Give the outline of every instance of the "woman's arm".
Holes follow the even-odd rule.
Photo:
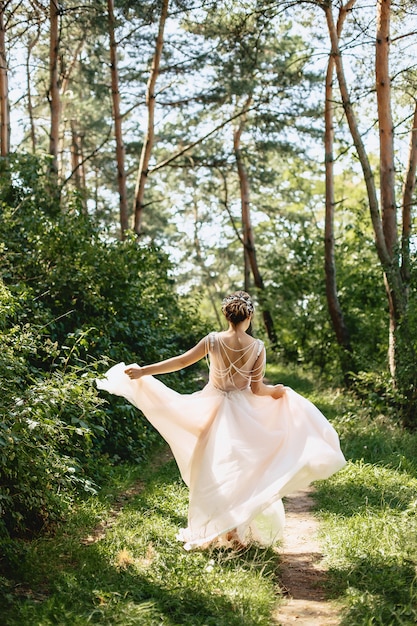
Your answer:
[[[159,362],[141,367],[135,367],[131,366],[124,371],[132,379],[137,379],[147,375],[155,375],[174,372],[189,366],[203,358],[207,353],[208,347],[206,338],[202,338],[193,348],[182,354]]]
[[[274,385],[266,385],[262,382],[255,382],[251,384],[251,388],[252,392],[256,395],[266,396],[270,396],[274,398],[274,399],[278,399],[282,397],[285,393],[286,389],[284,385],[280,384]]]
[[[251,390],[255,395],[266,396],[270,396],[277,400],[285,394],[285,386],[281,384],[273,385],[265,385],[263,382],[263,374],[265,359],[265,348],[263,348],[256,361],[252,370],[255,373],[251,380]]]

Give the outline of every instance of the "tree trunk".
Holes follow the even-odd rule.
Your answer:
[[[333,79],[335,62],[333,54],[330,53],[326,75],[325,116],[325,171],[326,189],[325,212],[325,263],[326,293],[328,308],[337,340],[342,349],[341,360],[342,371],[346,382],[350,382],[349,372],[354,370],[349,330],[346,326],[338,295],[336,276],[334,233],[334,215],[335,205],[334,182],[334,123],[333,100]],[[339,41],[347,11],[354,5],[356,0],[351,0],[345,5],[340,7],[336,31]]]
[[[412,215],[413,199],[415,191],[417,164],[417,102],[416,102],[410,137],[410,143],[407,170],[403,191],[402,212],[402,225],[401,254],[402,258],[401,267],[402,278],[407,288],[410,280],[410,241],[412,222]]]
[[[146,92],[146,102],[148,113],[148,118],[147,129],[142,149],[136,182],[134,204],[134,229],[138,236],[141,234],[142,226],[142,220],[144,205],[144,197],[150,159],[151,154],[154,143],[154,125],[155,103],[155,91],[156,81],[158,76],[163,45],[164,28],[168,13],[169,0],[163,0],[156,45]]]
[[[127,178],[125,168],[125,146],[123,141],[122,124],[122,118],[120,110],[120,100],[119,81],[117,59],[117,44],[115,34],[114,1],[108,0],[108,16],[110,47],[111,73],[112,97],[114,124],[114,128],[116,144],[116,153],[118,184],[119,198],[119,215],[121,238],[124,239],[125,232],[129,227],[128,219],[127,196],[126,182]]]
[[[9,107],[8,80],[8,73],[6,49],[5,24],[4,14],[5,4],[2,0],[0,3],[0,153],[2,157],[8,156],[10,151],[10,130]]]
[[[81,191],[80,161],[79,148],[79,143],[75,120],[71,120],[71,135],[72,139],[71,144],[71,169],[73,173],[74,171],[75,186],[78,191]]]
[[[74,175],[75,187],[79,193],[82,208],[84,213],[87,214],[87,207],[85,199],[86,197],[86,187],[82,140],[82,136],[78,131],[75,120],[71,120],[71,170]]]
[[[380,179],[382,218],[384,237],[391,260],[391,272],[387,274],[386,282],[390,311],[390,327],[389,360],[392,377],[396,379],[397,356],[396,339],[396,329],[407,311],[407,292],[403,284],[401,271],[396,281],[392,280],[390,275],[400,268],[397,226],[397,210],[395,198],[394,132],[391,108],[391,87],[389,69],[390,24],[391,0],[378,0],[377,7],[376,55],[375,62],[380,148]]]
[[[60,82],[58,64],[59,42],[59,7],[56,0],[50,0],[50,36],[49,59],[50,85],[49,83],[49,99],[51,114],[50,139],[49,148],[49,152],[51,156],[51,171],[56,177],[58,174],[58,167],[59,135],[61,111],[61,105],[59,83]]]
[[[241,135],[243,131],[244,123],[243,118],[234,133],[234,152],[237,166],[240,189],[244,251],[245,283],[246,285],[246,272],[247,264],[249,264],[253,275],[255,286],[258,292],[264,323],[268,337],[272,345],[277,346],[277,338],[271,314],[269,310],[265,307],[263,295],[264,289],[264,285],[257,261],[255,244],[251,221],[250,211],[249,188],[249,183],[246,169],[242,159],[240,147]],[[248,101],[247,106],[250,106]]]
[[[397,254],[398,239],[397,230],[397,213],[395,197],[394,134],[391,106],[391,87],[389,71],[390,18],[391,0],[378,0],[377,7],[376,55],[375,60],[377,107],[378,111],[380,154],[380,190],[383,230],[387,249],[391,259]]]
[[[32,148],[32,153],[35,154],[36,152],[37,144],[35,126],[33,110],[32,95],[32,91],[31,87],[32,83],[31,74],[30,64],[31,54],[33,49],[36,45],[39,39],[40,35],[40,26],[38,22],[37,26],[38,30],[35,36],[28,44],[26,60],[26,74],[27,96],[27,105],[29,121],[30,133],[31,144]]]
[[[393,265],[398,266],[398,250],[397,211],[395,197],[394,134],[391,106],[391,90],[389,68],[390,23],[391,0],[378,0],[377,7],[376,53],[375,58],[376,87],[379,131],[380,177],[380,193],[383,231],[387,249]],[[389,276],[387,273],[386,287],[389,301],[390,319],[389,344],[389,361],[391,373],[394,379],[396,378],[395,335],[397,325],[406,308],[404,305],[396,306],[396,299],[390,284]]]
[[[244,255],[243,253],[244,259],[244,289],[246,292],[250,292],[251,286],[251,266],[248,251],[245,245],[243,248]]]

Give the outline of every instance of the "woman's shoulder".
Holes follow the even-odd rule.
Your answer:
[[[209,348],[213,348],[216,338],[216,337],[219,333],[215,331],[213,331],[209,333],[204,338],[209,347]]]
[[[265,346],[264,342],[260,339],[256,339],[257,347],[257,357],[259,357],[259,356],[264,348],[265,348]]]
[[[233,346],[234,342],[228,331],[222,331],[218,332],[213,332],[208,335],[212,339],[213,343],[216,340],[222,343]],[[241,344],[243,348],[248,348],[255,345],[259,347],[259,352],[264,346],[264,342],[247,334],[244,339],[246,340],[243,345],[239,339],[239,344]]]

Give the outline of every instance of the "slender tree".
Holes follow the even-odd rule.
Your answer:
[[[392,8],[390,0],[377,0],[377,23],[375,51],[375,67],[379,136],[380,163],[379,167],[381,212],[373,172],[359,128],[349,93],[331,3],[322,4],[325,13],[336,67],[338,82],[346,117],[363,172],[368,196],[369,209],[374,230],[376,247],[384,273],[384,279],[389,305],[390,337],[389,362],[392,378],[403,395],[404,422],[408,425],[415,422],[415,409],[417,405],[417,378],[416,357],[409,325],[408,310],[408,291],[402,270],[397,225],[397,208],[395,195],[394,140],[394,128],[391,109],[391,80],[389,70],[390,20]],[[402,249],[407,252],[411,230],[409,213],[415,182],[415,140],[410,142],[410,152],[406,191],[406,198],[402,203],[403,213],[402,217],[403,227]],[[413,125],[412,134],[416,131]]]
[[[85,213],[87,209],[85,200],[86,196],[86,187],[85,164],[83,149],[83,134],[79,132],[76,120],[72,119],[71,122],[71,135],[72,139],[71,148],[71,168],[72,176],[75,182],[75,187],[79,193],[84,211]]]
[[[27,100],[27,109],[29,121],[31,149],[33,154],[36,154],[37,145],[36,132],[34,116],[34,110],[32,94],[32,79],[31,62],[32,52],[39,40],[40,34],[40,23],[37,19],[37,31],[33,37],[28,41],[26,55],[26,78]]]
[[[412,232],[412,209],[415,204],[414,196],[415,192],[417,164],[417,100],[416,100],[412,125],[410,135],[408,161],[403,190],[402,213],[401,263],[401,272],[403,281],[406,286],[407,290],[411,279],[410,264],[410,240]]]
[[[325,176],[326,183],[325,216],[325,232],[324,236],[325,248],[325,261],[326,295],[329,312],[337,340],[342,350],[341,363],[345,381],[349,384],[350,378],[350,371],[354,369],[350,336],[344,317],[338,294],[336,274],[334,226],[335,201],[334,180],[334,103],[333,88],[335,59],[332,52],[329,57],[326,75],[325,90]],[[340,38],[346,16],[357,0],[350,0],[345,5],[340,5],[336,29],[338,40]]]
[[[258,292],[264,323],[267,333],[269,339],[273,345],[277,345],[277,339],[271,314],[265,305],[264,293],[265,289],[263,278],[258,266],[255,242],[251,219],[250,206],[250,186],[247,171],[242,157],[241,148],[241,139],[245,124],[245,116],[242,116],[239,125],[234,129],[233,145],[237,168],[240,190],[243,236],[245,279],[245,283],[247,279],[246,274],[246,269],[249,264],[254,279],[254,283]],[[249,95],[244,108],[249,109],[253,97]],[[245,284],[246,289],[249,289],[249,285]]]
[[[233,132],[233,148],[236,164],[238,176],[240,193],[241,216],[243,236],[242,237],[244,262],[244,289],[250,292],[251,267],[255,284],[257,283],[263,287],[263,281],[258,266],[250,212],[250,188],[247,171],[244,162],[241,150],[241,139],[246,119],[246,113],[240,119]],[[250,107],[252,96],[249,97],[246,103],[246,107]]]
[[[60,86],[59,59],[59,41],[60,37],[59,32],[60,10],[59,5],[57,0],[50,0],[49,11],[50,29],[49,52],[49,73],[50,77],[49,88],[49,100],[51,116],[49,150],[49,152],[52,158],[51,163],[51,173],[58,175],[59,144],[61,109]]]
[[[117,43],[115,33],[114,0],[107,0],[108,14],[108,24],[110,44],[110,56],[111,78],[112,98],[114,125],[114,130],[116,145],[117,176],[119,197],[119,215],[121,236],[122,240],[129,226],[128,219],[127,194],[127,177],[125,169],[125,147],[123,139],[122,124],[122,117],[120,107],[120,100],[119,79],[117,55]]]
[[[154,142],[154,123],[156,95],[155,90],[157,77],[158,77],[163,46],[165,25],[168,14],[169,0],[163,0],[160,17],[158,31],[152,63],[146,91],[147,119],[147,127],[140,158],[135,189],[134,206],[134,231],[140,236],[142,228],[142,219],[144,204],[145,189],[148,173],[150,159]]]
[[[6,49],[5,11],[9,2],[5,2],[2,0],[0,3],[0,152],[2,157],[8,156],[10,149],[10,130],[9,107],[8,72]]]

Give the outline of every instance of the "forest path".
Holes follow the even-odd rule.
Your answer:
[[[317,538],[319,523],[312,513],[313,503],[312,493],[313,487],[285,497],[286,523],[283,545],[279,550],[280,558],[280,566],[278,574],[280,585],[285,595],[272,617],[272,626],[339,626],[340,620],[337,607],[326,599],[323,587],[326,579],[326,570],[322,564],[323,557]],[[100,541],[115,522],[127,502],[145,488],[146,481],[137,481],[134,485],[120,494],[116,499],[108,517],[97,525],[81,542],[86,545]],[[157,451],[150,461],[155,471],[173,458],[171,451],[167,448]]]
[[[274,624],[282,626],[289,626],[293,624],[300,626],[338,626],[340,622],[337,607],[327,600],[323,589],[326,578],[326,570],[322,563],[323,557],[317,537],[318,533],[319,523],[312,513],[313,503],[312,495],[313,489],[309,488],[285,498],[286,522],[283,545],[279,551],[281,558],[281,566],[278,575],[281,586],[285,592],[287,599],[281,603],[274,614]]]

